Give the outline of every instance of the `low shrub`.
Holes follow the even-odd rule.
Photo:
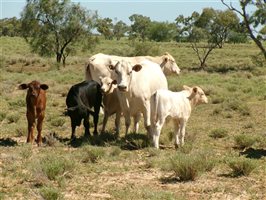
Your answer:
[[[10,113],[10,114],[6,116],[8,117],[6,117],[8,121],[8,123],[14,123],[18,122],[19,118],[20,120],[20,115],[17,113]]]
[[[53,187],[47,186],[49,187],[45,186],[47,187],[43,187],[40,189],[40,193],[42,197],[46,200],[57,200],[62,198],[62,196],[59,190]]]
[[[82,161],[84,163],[89,163],[87,162],[93,163],[97,163],[101,158],[105,156],[105,152],[104,149],[103,149],[99,147],[93,147],[89,146],[91,147],[85,147],[84,149],[84,153]]]
[[[51,122],[50,122],[52,126],[59,127],[64,125],[65,121],[65,119],[63,118],[55,118],[51,119]]]
[[[235,158],[230,158],[226,160],[227,165],[232,169],[232,175],[235,176],[248,176],[256,167],[256,163],[252,160],[247,158],[241,157],[237,157]]]
[[[219,129],[215,129],[210,132],[209,136],[216,139],[217,138],[223,138],[227,136],[227,130],[226,130],[222,128],[217,128]]]
[[[250,147],[256,142],[256,138],[253,136],[245,134],[240,134],[242,135],[236,135],[234,138],[235,143],[237,148],[242,149]]]
[[[0,122],[4,120],[6,117],[6,113],[2,112],[0,112]]]
[[[62,157],[56,156],[47,156],[42,159],[41,160],[41,167],[44,174],[51,180],[55,180],[59,175],[63,175],[66,172],[68,172],[72,170],[74,166],[73,163],[73,162]]]

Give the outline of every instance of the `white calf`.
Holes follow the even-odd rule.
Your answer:
[[[192,88],[187,86],[183,86],[184,90],[179,92],[174,92],[167,90],[162,89],[157,91],[152,97],[151,100],[152,122],[152,127],[153,143],[156,148],[159,148],[159,138],[161,130],[164,124],[166,118],[169,116],[174,120],[175,128],[175,143],[176,147],[184,144],[185,131],[185,127],[188,120],[190,116],[192,108],[199,104],[205,103],[209,102],[203,91],[200,87],[196,86]]]

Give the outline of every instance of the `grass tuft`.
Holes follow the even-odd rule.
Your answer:
[[[237,157],[235,158],[230,158],[227,160],[226,161],[227,165],[232,169],[232,176],[236,177],[239,176],[248,176],[256,167],[256,163],[252,160],[247,158],[241,157]]]
[[[62,196],[59,190],[53,187],[49,186],[44,186],[46,187],[42,187],[40,190],[40,193],[42,197],[46,200],[57,200],[62,198]]]
[[[209,135],[211,137],[215,139],[219,138],[223,138],[227,136],[227,130],[226,130],[222,128],[218,128],[213,130],[212,130]]]
[[[241,135],[236,135],[234,138],[235,143],[237,148],[242,149],[244,149],[250,147],[256,142],[256,138],[253,136],[245,134],[239,134]]]

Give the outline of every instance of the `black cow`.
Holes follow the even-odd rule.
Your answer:
[[[97,127],[99,115],[99,112],[102,100],[102,96],[101,89],[100,85],[96,82],[94,81],[84,81],[82,82],[72,86],[69,91],[67,95],[66,102],[67,108],[66,115],[70,116],[71,120],[72,133],[71,138],[72,139],[76,138],[75,134],[75,130],[76,126],[80,126],[82,120],[83,118],[83,124],[85,128],[85,136],[89,136],[90,135],[89,128],[89,117],[90,113],[93,117],[94,125],[94,134],[97,134]],[[94,111],[91,109],[94,108]]]

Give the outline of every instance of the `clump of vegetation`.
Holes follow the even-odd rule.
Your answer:
[[[191,181],[195,180],[198,175],[202,173],[207,171],[211,171],[215,165],[215,163],[213,159],[207,154],[200,153],[191,155],[180,153],[179,153],[171,159],[171,165],[170,170],[174,171],[176,177],[181,181]]]
[[[112,147],[110,153],[109,152],[110,156],[114,157],[115,156],[119,156],[121,154],[122,150],[118,147],[114,146],[116,147]]]
[[[10,113],[10,114],[6,116],[8,117],[6,117],[8,121],[8,123],[14,123],[18,122],[19,118],[20,120],[20,115],[17,113]]]
[[[241,135],[236,135],[234,138],[235,143],[237,148],[242,149],[244,149],[250,147],[256,142],[256,138],[253,136],[246,134],[239,134]]]
[[[106,152],[102,148],[98,147],[93,147],[89,146],[84,148],[84,152],[82,160],[83,163],[89,163],[87,162],[93,163],[97,163],[101,158],[105,156]]]
[[[146,55],[155,56],[159,55],[159,46],[157,45],[153,45],[153,43],[149,42],[134,42],[133,44],[133,48],[134,48],[131,56],[141,56]]]
[[[141,149],[142,149],[146,147],[148,147],[150,141],[149,140],[147,136],[146,135],[133,133],[134,134],[128,134],[124,139],[122,146],[121,145],[122,149],[134,150]]]
[[[248,176],[256,167],[256,163],[252,160],[247,158],[241,157],[237,157],[233,158],[229,158],[228,160],[226,160],[227,165],[232,169],[232,175],[235,176]]]
[[[6,117],[6,113],[2,112],[0,112],[0,122],[4,120]]]
[[[43,198],[47,200],[57,200],[62,198],[62,195],[61,195],[59,190],[53,187],[49,186],[44,186],[46,187],[42,187],[40,190],[40,193]]]
[[[227,136],[227,130],[226,130],[222,128],[218,128],[213,130],[212,130],[209,135],[211,137],[216,139],[217,138],[223,138]]]
[[[250,114],[250,110],[248,106],[239,100],[230,100],[230,99],[226,102],[225,102],[223,106],[225,110],[230,111],[234,111],[238,112],[242,115],[245,116],[249,116]]]
[[[51,125],[56,127],[60,127],[64,125],[65,121],[65,119],[64,118],[56,117],[58,118],[53,118],[51,121]]]
[[[15,107],[25,107],[26,105],[26,103],[24,99],[16,99],[18,100],[9,101],[8,103],[12,108]]]
[[[74,167],[73,162],[65,158],[59,156],[55,156],[55,155],[53,156],[48,156],[44,157],[41,161],[41,167],[44,174],[51,180],[56,180],[57,177],[67,172],[70,172],[73,168]]]

